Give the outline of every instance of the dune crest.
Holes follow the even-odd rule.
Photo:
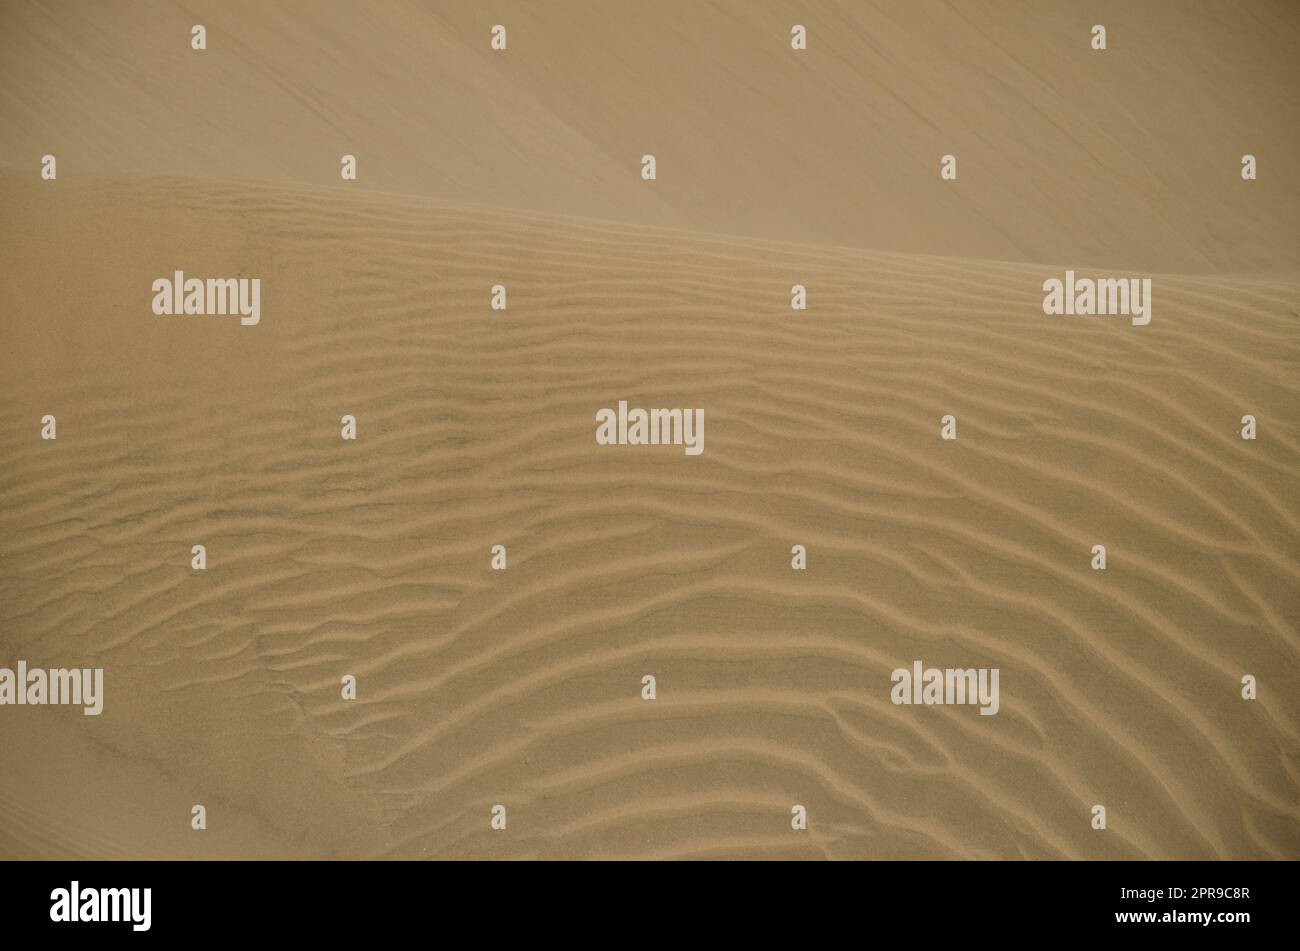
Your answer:
[[[57,154],[63,173],[224,178],[335,185],[344,155],[357,162],[353,188],[650,225],[893,251],[1182,273],[1294,273],[1300,265],[1300,106],[1295,99],[1300,8],[1286,0],[1190,6],[1180,0],[1091,3],[1085,12],[1070,2],[988,4],[970,9],[935,0],[894,5],[845,2],[622,3],[611,15],[595,16],[586,0],[498,3],[489,10],[478,0],[313,4],[282,0],[231,0],[192,11],[165,0],[102,0],[74,5],[4,4],[0,11],[0,166],[34,173],[43,153]],[[207,50],[190,49],[190,27],[199,18],[207,27]],[[508,50],[492,50],[490,29],[501,22],[511,30]],[[1092,50],[1089,30],[1098,21],[1109,29],[1109,49]],[[647,152],[657,157],[657,180],[640,181],[640,161]],[[1238,173],[1247,152],[1258,160],[1258,179],[1246,184]],[[793,23],[807,27],[807,50],[790,48]],[[956,180],[940,179],[943,156],[956,159]]]

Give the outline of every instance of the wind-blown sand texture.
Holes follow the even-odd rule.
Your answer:
[[[0,665],[103,666],[106,709],[0,706],[0,857],[873,858],[1300,858],[1300,510],[1296,383],[1300,360],[1300,9],[1290,2],[1229,4],[611,3],[600,16],[582,3],[246,3],[195,10],[164,2],[0,5],[0,395]],[[1044,316],[1041,283],[1066,270],[1153,278],[1153,322]],[[593,412],[619,401],[707,409],[707,451],[596,446]],[[173,272],[262,278],[262,323],[152,315],[150,281]],[[1001,668],[1001,711],[891,705],[889,671],[920,658],[928,665]],[[358,155],[359,181],[338,180],[340,154]],[[1108,25],[1109,49],[1088,49],[1091,23]],[[809,50],[790,50],[790,24],[808,25]],[[959,180],[940,181],[941,154],[958,155]],[[1242,153],[1259,155],[1259,181],[1239,177]],[[506,23],[510,49],[492,53],[488,30]],[[488,308],[494,283],[509,286],[508,311]],[[808,286],[808,311],[790,310],[791,284]],[[644,152],[658,156],[658,181],[639,180]],[[491,545],[508,546],[508,570],[489,570]],[[188,48],[194,22],[208,25],[208,50]],[[358,417],[358,441],[339,440],[342,414]],[[808,570],[791,571],[790,545],[808,546]],[[58,180],[40,180],[42,154],[58,156]],[[945,413],[960,420],[955,443],[938,438]],[[509,807],[507,831],[488,828],[495,803]],[[808,830],[790,829],[792,803],[808,807]],[[1245,413],[1260,420],[1258,441],[1238,437]],[[58,440],[38,438],[45,413],[58,416]],[[209,828],[190,830],[192,804],[207,806]],[[1259,677],[1258,700],[1241,699],[1242,675]],[[1107,571],[1088,567],[1096,543],[1108,546]],[[658,677],[658,699],[639,698],[644,673]],[[208,570],[189,568],[195,543],[207,545]],[[345,673],[358,676],[358,699],[339,698]],[[1108,829],[1090,828],[1094,803],[1107,805]]]

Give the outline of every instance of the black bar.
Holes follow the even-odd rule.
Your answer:
[[[492,940],[520,930],[535,939],[584,936],[610,945],[645,939],[674,943],[699,934],[804,939],[841,927],[862,938],[971,939],[983,945],[1011,937],[1128,937],[1151,939],[1235,941],[1282,929],[1292,921],[1293,864],[1263,862],[963,862],[751,863],[137,862],[57,862],[0,863],[8,883],[0,900],[6,936],[123,941],[280,937],[304,941],[424,935],[418,943]],[[149,888],[148,930],[141,929],[143,904],[123,904],[119,922],[52,921],[59,889],[70,893],[74,880],[84,903],[87,890]]]

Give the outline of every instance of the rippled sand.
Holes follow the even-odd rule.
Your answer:
[[[1300,241],[1293,55],[1300,17],[1289,3],[1248,4],[1250,17],[1196,11],[1177,38],[1160,31],[1175,4],[1105,7],[1112,48],[1089,59],[1087,15],[1061,3],[966,14],[946,6],[826,4],[796,16],[788,4],[668,4],[585,20],[582,5],[361,5],[331,14],[287,4],[227,3],[209,17],[209,50],[192,54],[181,6],[110,3],[0,9],[0,397],[0,664],[105,667],[104,715],[63,707],[0,707],[0,857],[203,857],[1300,858],[1299,409]],[[1153,278],[1153,323],[1043,316],[1041,283],[1065,270]],[[152,315],[150,282],[179,268],[193,276],[261,278],[262,322]],[[1001,668],[1001,712],[890,704],[890,671],[918,659],[934,666]],[[594,413],[618,402],[706,409],[707,448],[596,446]],[[1260,181],[1240,181],[1241,152],[1260,153]],[[789,51],[789,23],[809,24],[810,50]],[[487,29],[509,23],[509,51],[489,52]],[[358,154],[359,182],[338,180],[341,153]],[[639,181],[641,153],[657,153],[660,180]],[[943,152],[959,154],[958,182],[938,179]],[[42,153],[58,155],[58,181],[39,180]],[[793,283],[808,286],[808,311],[789,309]],[[190,570],[191,545],[207,545],[208,570]],[[790,830],[793,803],[808,807],[808,831]],[[495,283],[508,285],[508,311],[488,307]],[[1092,545],[1108,546],[1107,571],[1089,569]],[[341,415],[357,416],[357,441],[339,439]],[[939,439],[942,415],[958,417],[959,439]],[[39,439],[42,415],[58,417],[58,440]],[[190,830],[192,804],[207,806],[208,830]],[[1238,438],[1246,413],[1259,419],[1258,441]],[[808,547],[808,570],[790,570],[793,544]],[[1259,677],[1259,699],[1240,698],[1242,675]],[[508,547],[508,570],[489,569],[494,544]],[[507,831],[488,828],[496,803],[508,807]],[[1092,804],[1106,804],[1108,829],[1090,828]],[[358,677],[357,700],[340,699],[342,675]],[[657,677],[658,699],[640,699],[642,675]],[[107,50],[93,31],[122,31]]]

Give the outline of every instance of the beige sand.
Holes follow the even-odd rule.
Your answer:
[[[0,707],[0,857],[1300,857],[1300,646],[1297,359],[1300,355],[1300,183],[1295,5],[1071,5],[835,4],[618,4],[596,19],[585,4],[286,4],[247,2],[195,16],[172,4],[102,3],[0,6],[0,394],[0,662],[106,668],[104,715],[63,707]],[[1040,283],[1066,269],[1153,277],[1153,323],[1044,317]],[[618,400],[707,409],[707,452],[597,447],[592,414]],[[152,315],[150,281],[175,271],[263,279],[261,324]],[[929,665],[1001,668],[1002,711],[891,705],[889,672],[919,657]],[[1110,50],[1087,49],[1093,20],[1109,25]],[[789,51],[790,23],[809,25],[810,50]],[[491,23],[509,25],[509,51],[487,49]],[[360,180],[338,181],[341,153],[359,156]],[[959,181],[939,181],[942,153],[959,155]],[[638,179],[641,153],[657,154],[659,181]],[[195,20],[209,25],[208,51],[188,49]],[[1239,157],[1260,156],[1260,180],[1241,181]],[[339,440],[341,414],[358,416],[360,440]],[[794,282],[809,286],[809,311],[789,310]],[[487,308],[496,282],[509,285],[509,311]],[[957,442],[938,439],[942,414],[959,417]],[[1109,546],[1108,571],[1088,569],[1094,543]],[[1237,437],[1244,413],[1261,421],[1257,442]],[[509,546],[507,571],[489,570],[491,545]],[[791,804],[808,807],[808,831],[790,830]],[[191,804],[207,805],[209,829],[190,830]],[[58,181],[39,180],[44,153],[58,156]],[[189,570],[194,543],[208,546],[208,571]],[[790,570],[794,543],[809,547],[808,571]],[[488,828],[494,803],[510,810],[506,832]],[[45,413],[58,416],[58,441],[38,438]],[[658,700],[639,699],[644,673],[658,677]],[[1260,678],[1259,699],[1240,699],[1245,673]],[[345,673],[359,677],[358,700],[339,698]],[[1094,803],[1108,808],[1106,831],[1089,828]]]

